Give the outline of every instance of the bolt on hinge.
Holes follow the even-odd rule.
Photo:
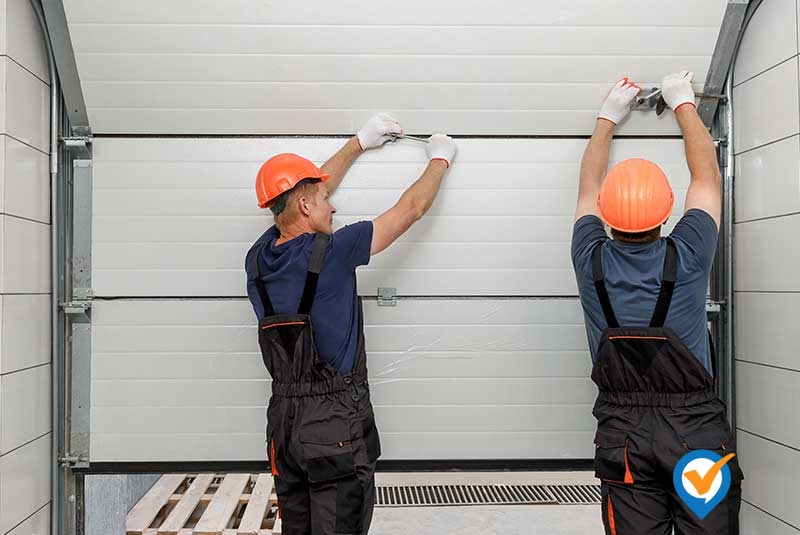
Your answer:
[[[378,306],[389,307],[389,306],[394,307],[397,303],[397,292],[396,288],[390,287],[379,287],[378,289],[377,302]]]

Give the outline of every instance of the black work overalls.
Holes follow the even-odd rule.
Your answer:
[[[359,314],[359,337],[356,361],[352,374],[342,375],[326,362],[320,359],[315,346],[310,313],[330,236],[318,232],[315,239],[302,298],[297,314],[275,314],[259,271],[258,259],[265,244],[256,245],[249,270],[265,311],[264,317],[259,320],[259,342],[264,363],[272,379],[272,393],[267,412],[267,432],[268,456],[276,487],[284,535],[366,534],[369,528],[374,504],[374,471],[380,448],[368,387],[363,327],[363,309]]]
[[[677,535],[737,534],[742,475],[736,456],[728,463],[731,473],[731,487],[726,498],[702,521],[683,504],[673,487],[673,470],[682,456],[694,449],[714,450],[722,456],[735,451],[735,440],[727,421],[725,404],[716,396],[714,379],[673,330],[664,326],[676,281],[678,260],[675,245],[668,237],[661,288],[649,328],[619,327],[606,289],[602,264],[602,243],[594,248],[592,258],[593,280],[608,326],[602,333],[591,377],[600,391],[593,411],[597,421],[595,464],[596,476],[602,480],[602,513],[607,535],[671,535],[673,526]]]

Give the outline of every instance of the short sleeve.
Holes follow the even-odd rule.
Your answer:
[[[587,215],[580,218],[575,224],[573,230],[571,249],[571,253],[573,265],[576,271],[581,271],[581,269],[588,261],[596,244],[609,240],[602,222],[596,215]]]
[[[361,221],[344,227],[333,234],[331,245],[331,250],[343,265],[349,269],[354,269],[359,266],[365,265],[369,264],[373,231],[373,225],[371,221]]]
[[[248,297],[252,305],[257,318],[261,318],[265,316],[264,308],[254,281],[255,279],[255,272],[253,264],[258,260],[255,258],[256,252],[263,250],[255,244],[247,253],[245,261],[246,285]]]
[[[677,224],[671,234],[671,238],[679,240],[686,245],[691,254],[696,266],[706,272],[710,271],[717,248],[718,232],[714,219],[706,212],[700,209],[692,209],[687,211]]]

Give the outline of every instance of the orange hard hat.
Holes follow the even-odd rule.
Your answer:
[[[256,184],[256,190],[259,208],[266,208],[282,194],[294,188],[301,180],[309,178],[319,179],[324,182],[330,177],[309,160],[296,154],[288,153],[282,153],[268,159],[261,167],[257,175]]]
[[[623,232],[636,233],[651,230],[663,224],[671,215],[674,202],[674,194],[666,176],[659,166],[645,159],[635,158],[620,162],[609,171],[604,180],[597,198],[597,205],[601,219],[612,228]]]

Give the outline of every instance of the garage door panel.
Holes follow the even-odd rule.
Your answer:
[[[133,248],[143,245],[173,243],[209,246],[216,244],[250,246],[272,222],[271,218],[264,214],[249,216],[189,216],[178,218],[167,216],[137,216],[122,218],[111,216],[96,216],[93,236],[96,252],[99,245],[126,245]],[[427,215],[394,243],[483,243],[496,241],[498,236],[502,236],[505,243],[561,243],[564,249],[568,250],[572,229],[573,215],[555,216],[482,216],[478,215],[460,216],[443,216]],[[337,215],[334,222],[335,229],[362,220],[366,217]],[[666,232],[672,229],[680,218],[673,215],[666,226]]]
[[[237,54],[250,53],[261,48],[276,54],[326,54],[333,50],[346,54],[360,54],[364,52],[364,42],[372,43],[369,49],[372,54],[394,54],[398,52],[397,43],[404,42],[402,53],[428,55],[434,50],[437,54],[503,54],[524,53],[540,55],[551,54],[578,54],[585,52],[588,30],[594,39],[593,54],[630,54],[630,43],[651,40],[653,28],[631,27],[622,32],[616,27],[537,27],[535,31],[525,27],[507,27],[500,31],[492,27],[469,27],[438,26],[435,31],[425,26],[382,25],[378,27],[360,27],[337,25],[313,26],[273,26],[266,32],[262,26],[188,25],[174,25],[168,31],[162,25],[102,25],[77,23],[73,46],[78,53],[101,49],[116,53],[189,53],[193,52]],[[649,51],[653,55],[690,54],[699,49],[712,51],[715,43],[713,33],[702,27],[675,27],[664,29]],[[100,94],[87,99],[97,105],[112,105],[111,99],[103,100]],[[162,100],[159,105],[180,106],[181,100]],[[124,102],[135,103],[131,94]],[[308,32],[313,32],[315,39],[308,39]],[[293,106],[289,102],[280,106]]]
[[[135,138],[115,138],[99,137],[93,140],[93,156],[99,171],[111,162],[115,162],[114,170],[125,167],[129,163],[174,163],[195,165],[210,163],[240,165],[244,163],[255,166],[253,171],[257,171],[260,165],[268,155],[284,152],[298,152],[318,164],[323,163],[343,145],[347,137],[275,137],[216,138]],[[481,139],[458,139],[458,161],[462,168],[474,163],[497,163],[502,165],[522,163],[543,164],[578,164],[586,145],[587,139],[510,138],[502,139],[485,138]],[[611,161],[619,161],[627,158],[640,157],[645,154],[656,163],[685,165],[682,139],[637,139],[617,139],[611,148]],[[424,146],[412,141],[402,140],[381,148],[364,152],[348,173],[356,173],[361,166],[367,164],[378,164],[388,168],[397,163],[425,165]],[[217,177],[223,183],[234,181],[244,184],[243,178],[232,175]],[[105,175],[104,183],[112,183],[116,181],[113,175]]]
[[[594,456],[593,431],[585,431],[561,432],[557,434],[545,432],[510,432],[504,433],[475,431],[462,433],[409,433],[383,434],[383,454],[385,458],[394,459],[424,460],[477,459],[588,459]]]
[[[483,243],[479,244],[469,243],[455,244],[399,243],[372,259],[369,265],[371,269],[441,269],[470,267],[503,269],[516,268],[527,268],[532,265],[538,265],[544,268],[562,268],[570,266],[569,253],[561,243]],[[94,249],[94,259],[111,269],[190,269],[202,262],[208,269],[242,269],[243,259],[251,244],[210,244],[199,247],[195,244],[167,243],[163,244],[144,244],[133,248],[128,244],[97,244]]]
[[[157,161],[101,161],[95,164],[95,187],[99,189],[208,189],[239,189],[252,191],[255,175],[263,160],[274,152],[265,151],[248,161],[197,161],[193,162]],[[561,162],[536,162],[516,160],[511,161],[475,162],[465,161],[458,152],[458,167],[454,166],[441,186],[441,191],[460,190],[473,190],[560,189],[576,191],[580,164],[579,159]],[[425,162],[420,145],[414,159],[409,161],[375,160],[363,161],[361,156],[337,191],[384,189],[400,190],[410,185],[424,170]],[[685,163],[666,161],[663,156],[659,158],[659,165],[670,179],[673,189],[684,190],[688,187],[689,173]],[[380,153],[389,156],[391,150],[399,149],[402,140],[395,145],[390,145]],[[656,160],[658,155],[653,155],[648,147],[638,152]],[[459,147],[470,139],[458,139]],[[326,158],[322,158],[317,164],[322,165]],[[625,145],[634,140],[624,140]]]
[[[413,348],[406,351],[383,352],[369,351],[369,369],[371,377],[378,379],[477,377],[585,377],[590,375],[591,365],[586,351],[508,351],[498,352],[462,350],[436,351]],[[265,370],[260,353],[219,353],[215,352],[157,353],[95,353],[93,360],[93,378],[98,380],[119,379],[248,379],[265,376]]]
[[[489,459],[588,459],[594,455],[593,431],[567,431],[556,434],[548,432],[516,432],[500,433],[494,432],[436,433],[382,433],[382,460],[460,460]],[[108,462],[119,461],[155,460],[166,462],[216,461],[222,459],[229,461],[266,461],[266,445],[263,432],[255,433],[204,434],[164,435],[139,433],[134,435],[100,433],[92,436],[91,447],[93,454]]]
[[[371,382],[372,398],[375,404],[456,405],[494,404],[585,403],[592,403],[597,393],[589,378],[548,377],[544,378],[468,378],[404,379],[392,380],[376,379]],[[250,406],[264,404],[270,395],[270,383],[269,379],[205,380],[170,379],[166,380],[93,380],[92,402],[94,407],[113,406],[146,406],[169,407],[190,406],[199,408],[221,406]]]
[[[375,404],[377,425],[381,433],[436,432],[459,432],[471,428],[497,432],[561,431],[590,430],[595,426],[590,405],[518,405],[506,407],[473,405],[469,406],[400,406]],[[166,435],[177,434],[240,433],[244,430],[255,432],[265,427],[266,405],[253,407],[209,407],[203,412],[181,407],[97,407],[93,409],[93,419],[106,433],[124,435],[153,434]],[[431,411],[435,411],[435,418],[431,417]]]
[[[321,162],[341,145],[342,139],[262,139],[98,139],[95,161],[93,285],[98,296],[244,296],[243,257],[250,245],[272,222],[269,215],[256,209],[252,191],[254,174],[266,155],[284,151],[302,152]],[[577,295],[569,255],[578,165],[586,141],[541,139],[484,140],[459,139],[458,166],[454,166],[429,214],[395,245],[359,271],[360,291],[365,295],[375,295],[379,286],[396,287],[400,295]],[[366,152],[353,167],[346,182],[334,196],[337,226],[371,218],[393,205],[424,166],[424,150],[413,142],[400,142],[383,150]],[[672,177],[676,191],[676,206],[669,225],[674,225],[682,209],[689,177],[679,140],[652,140],[630,139],[615,143],[614,160],[645,154],[659,162]],[[474,254],[475,247],[480,247],[483,254]]]
[[[484,450],[467,448],[453,453],[450,458],[469,458],[480,450],[494,459],[508,455],[505,443],[495,443],[493,451],[480,433],[514,433],[525,445],[526,456],[546,458],[556,453],[544,446],[592,429],[591,405],[595,396],[578,299],[506,299],[434,299],[400,300],[396,307],[378,307],[375,301],[364,302],[372,395],[385,450],[398,452],[396,458],[419,458],[422,446],[438,447],[432,443],[407,449],[403,437],[412,432],[419,441],[440,440],[443,434],[475,433]],[[137,460],[262,460],[266,407],[271,385],[257,348],[255,318],[246,299],[137,299],[95,301],[93,309],[92,416],[92,461]],[[175,444],[193,444],[181,457]],[[532,434],[541,439],[532,443]]]
[[[252,189],[197,189],[188,191],[183,189],[116,189],[95,189],[96,215],[120,217],[133,216],[156,216],[167,214],[174,216],[234,216],[254,212],[254,193]],[[473,214],[515,216],[534,214],[556,216],[573,212],[577,196],[577,191],[568,189],[502,190],[485,189],[476,192],[456,190],[443,193],[437,197],[429,211],[429,215],[448,216],[468,216]],[[358,215],[371,218],[391,208],[405,191],[399,188],[381,190],[373,189],[363,190],[347,189],[336,191],[335,198],[337,213],[346,216]],[[685,205],[685,192],[677,190],[673,215],[678,215]]]
[[[651,15],[663,5],[655,0],[642,0],[634,11],[626,4],[599,5],[593,0],[570,0],[570,10],[559,4],[543,4],[532,11],[525,3],[511,4],[508,9],[498,10],[496,6],[479,3],[471,4],[469,10],[453,10],[450,3],[434,4],[420,0],[415,0],[401,4],[366,4],[353,0],[344,0],[332,5],[326,3],[300,4],[254,4],[248,0],[229,0],[224,5],[208,4],[199,9],[193,0],[175,0],[166,4],[153,0],[142,0],[136,5],[110,5],[103,0],[67,0],[63,3],[72,23],[157,23],[210,24],[339,25],[356,24],[381,25],[390,20],[399,25],[417,25],[420,21],[420,13],[430,13],[429,20],[446,20],[453,25],[468,25],[551,26],[595,26],[624,24],[634,26],[639,25],[660,27],[687,24],[686,12],[692,12],[691,26],[718,26],[724,3],[717,0],[708,3],[718,9],[696,10],[695,2],[688,0],[673,0],[672,9],[660,12],[657,19]]]

